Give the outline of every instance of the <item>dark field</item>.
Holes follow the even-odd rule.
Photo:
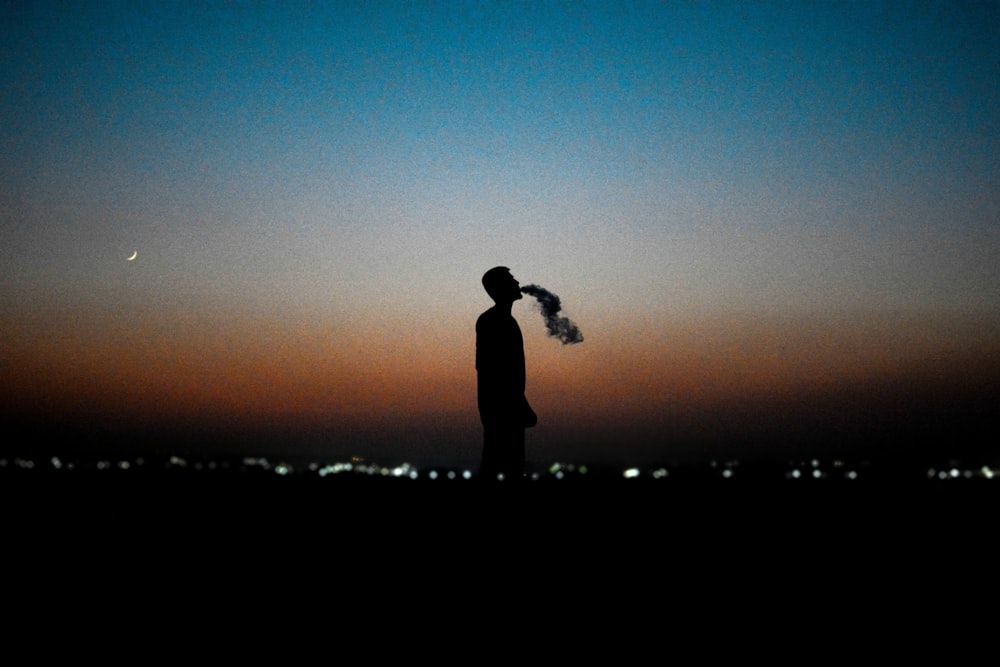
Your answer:
[[[594,468],[555,463],[518,483],[481,480],[459,468],[383,467],[367,461],[291,464],[253,457],[201,459],[170,455],[141,458],[0,458],[0,486],[8,579],[94,595],[128,594],[148,604],[150,590],[211,597],[224,589],[229,598],[288,595],[320,600],[407,601],[411,607],[440,597],[479,604],[512,593],[525,602],[536,599],[581,606],[573,613],[585,613],[599,596],[627,600],[632,614],[650,603],[678,605],[678,595],[702,605],[743,603],[782,592],[829,611],[830,600],[844,599],[856,608],[867,595],[894,605],[901,599],[926,600],[928,593],[972,595],[995,574],[995,529],[1000,487],[996,469],[979,460],[899,464],[816,459],[777,463],[708,462],[703,466]]]
[[[902,519],[945,511],[959,511],[970,517],[987,509],[991,514],[1000,495],[1000,469],[992,461],[955,459],[880,461],[820,458],[780,461],[711,460],[701,464],[615,466],[606,464],[534,463],[521,480],[492,480],[479,477],[474,466],[417,466],[406,463],[386,465],[356,457],[342,461],[293,461],[264,457],[202,457],[183,455],[72,457],[57,454],[37,457],[0,456],[0,485],[8,500],[29,511],[63,510],[70,513],[93,506],[115,514],[141,509],[191,511],[215,507],[279,508],[292,516],[335,517],[348,506],[353,514],[377,520],[405,517],[420,522],[423,508],[459,520],[478,509],[501,507],[529,509],[562,508],[566,517],[585,522],[608,511],[632,520],[648,520],[651,529],[659,520],[680,525],[709,512],[721,520],[753,517],[759,510],[769,517],[816,513],[867,522],[884,512]],[[538,515],[529,513],[524,520],[530,524]]]

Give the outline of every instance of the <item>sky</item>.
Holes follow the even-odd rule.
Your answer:
[[[109,2],[0,2],[0,359],[3,418],[11,424],[63,424],[83,448],[102,433],[138,450],[152,445],[334,458],[350,454],[381,461],[477,461],[482,437],[475,401],[475,319],[491,305],[479,277],[496,264],[556,294],[585,340],[570,346],[548,337],[538,307],[529,297],[513,306],[525,338],[528,398],[540,418],[528,438],[528,459],[622,462],[760,454],[807,455],[825,448],[918,447],[893,434],[919,432],[944,449],[979,438],[968,424],[996,431],[1000,338],[1000,6],[997,2]]]

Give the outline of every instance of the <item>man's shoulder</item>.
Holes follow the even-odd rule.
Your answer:
[[[494,307],[482,313],[477,320],[476,325],[477,332],[488,331],[498,333],[505,332],[518,327],[516,320],[511,314]]]
[[[498,321],[503,318],[504,314],[495,307],[492,307],[480,314],[477,320],[477,328],[482,324],[486,324]]]

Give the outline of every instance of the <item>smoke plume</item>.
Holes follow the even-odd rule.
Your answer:
[[[564,345],[583,342],[583,337],[578,327],[567,318],[557,315],[561,310],[561,303],[559,297],[545,289],[532,284],[520,288],[521,292],[532,296],[539,302],[546,327],[550,336],[559,338]]]

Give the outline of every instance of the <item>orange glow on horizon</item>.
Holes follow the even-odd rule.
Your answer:
[[[153,423],[216,417],[252,427],[280,423],[304,429],[331,423],[348,429],[397,428],[408,423],[417,428],[441,428],[456,420],[472,430],[478,427],[472,326],[422,325],[413,336],[387,335],[400,322],[361,322],[349,327],[277,320],[216,322],[216,327],[190,317],[139,322],[130,328],[101,326],[101,322],[79,318],[53,336],[34,336],[31,326],[15,331],[7,344],[10,372],[4,401],[17,409],[91,415]],[[540,434],[551,428],[603,432],[645,426],[652,428],[714,420],[736,408],[745,411],[791,409],[824,392],[875,386],[906,375],[932,381],[989,375],[989,339],[970,323],[968,331],[935,331],[927,322],[784,320],[718,318],[654,329],[635,329],[629,337],[615,338],[615,330],[597,327],[581,345],[564,346],[540,332],[522,317],[528,361],[528,396],[540,417]],[[992,360],[1000,359],[994,343]]]

